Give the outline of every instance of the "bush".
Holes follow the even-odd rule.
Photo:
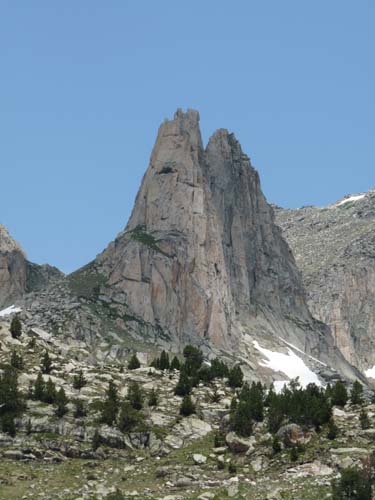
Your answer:
[[[18,316],[17,315],[13,317],[11,322],[10,329],[11,336],[16,339],[18,339],[22,334],[22,326]]]
[[[14,421],[14,418],[12,414],[5,414],[1,419],[1,427],[3,432],[8,434],[12,437],[15,437],[16,433],[16,429]]]
[[[133,354],[133,355],[129,361],[128,365],[128,369],[131,370],[137,369],[140,368],[141,365],[140,362],[137,357],[136,354]]]
[[[228,468],[228,472],[233,475],[237,473],[237,469],[236,465],[232,462],[230,462]]]
[[[75,400],[74,403],[75,407],[73,416],[78,419],[81,418],[85,417],[87,414],[87,412],[84,404],[83,401],[79,400]]]
[[[152,389],[149,395],[148,401],[148,405],[151,407],[156,407],[158,404],[158,397],[156,392],[155,389]]]
[[[73,388],[80,391],[87,383],[82,370],[81,370],[77,373],[79,374],[74,375],[73,380]]]
[[[20,370],[24,367],[23,359],[21,355],[20,355],[14,350],[13,349],[11,356],[10,363],[13,368]]]
[[[98,429],[95,429],[94,435],[92,441],[92,447],[95,452],[98,449],[102,442]]]
[[[342,470],[340,478],[332,482],[332,500],[339,500],[348,499],[355,500],[371,500],[372,496],[372,491],[371,478],[366,472],[353,467]]]
[[[196,411],[195,406],[192,400],[190,395],[185,395],[182,401],[180,408],[180,415],[184,416],[188,416],[194,414]]]
[[[298,459],[299,455],[299,451],[297,446],[293,446],[290,450],[290,459],[292,462],[296,462]]]

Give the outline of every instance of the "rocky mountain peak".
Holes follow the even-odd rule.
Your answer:
[[[24,253],[19,243],[14,240],[9,233],[8,229],[4,226],[5,225],[0,224],[0,252],[4,253],[7,252],[11,252],[16,251],[22,253],[24,256]]]

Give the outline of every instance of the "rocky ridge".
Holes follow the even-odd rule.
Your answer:
[[[349,362],[353,364],[363,371],[370,369],[375,365],[375,243],[374,235],[375,225],[375,190],[371,190],[367,193],[347,197],[332,205],[322,208],[310,206],[297,209],[289,209],[275,208],[276,219],[293,252],[302,275],[304,286],[307,292],[307,302],[314,316],[330,326],[335,343]]]

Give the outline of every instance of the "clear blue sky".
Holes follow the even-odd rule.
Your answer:
[[[126,225],[159,125],[165,117],[171,117],[177,107],[199,109],[204,140],[217,128],[223,127],[235,132],[261,176],[263,189],[269,201],[292,208],[306,204],[324,205],[349,193],[367,190],[375,185],[375,64],[375,2],[371,0],[235,0],[190,0],[185,2],[173,0],[99,0],[29,1],[0,0],[0,220],[21,243],[31,261],[51,263],[68,272],[88,262]]]

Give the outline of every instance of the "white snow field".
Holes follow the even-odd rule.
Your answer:
[[[4,317],[15,313],[21,312],[22,309],[13,305],[7,308],[0,311],[0,317]]]
[[[292,379],[298,377],[302,387],[306,387],[310,383],[314,383],[318,386],[322,385],[316,374],[311,370],[308,367],[301,358],[296,355],[291,349],[288,349],[288,354],[275,352],[261,347],[257,341],[253,341],[254,347],[265,356],[265,359],[259,364],[276,372],[284,373],[288,378],[288,380],[283,380],[275,381],[274,385],[276,392],[279,392],[283,387],[286,384]]]
[[[364,372],[366,376],[366,377],[370,378],[375,379],[375,365],[371,368],[364,371],[366,372]]]

